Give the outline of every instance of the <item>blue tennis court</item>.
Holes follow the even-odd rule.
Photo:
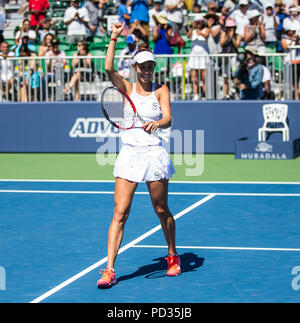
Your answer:
[[[100,276],[98,271],[106,266],[107,232],[112,217],[114,182],[108,181],[4,181],[0,182],[0,198],[1,212],[0,233],[2,280],[0,292],[0,302],[46,302],[153,303],[240,302],[299,302],[300,292],[298,285],[297,269],[300,265],[300,246],[299,242],[300,222],[299,214],[300,196],[300,183],[206,183],[170,182],[169,204],[177,225],[177,247],[181,256],[183,273],[177,278],[165,277],[167,251],[162,231],[152,207],[145,184],[140,185],[134,199],[123,242],[116,264],[118,284],[107,290],[98,290],[96,284]]]

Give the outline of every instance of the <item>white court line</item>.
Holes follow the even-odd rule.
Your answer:
[[[79,191],[73,190],[69,191],[59,190],[0,190],[0,193],[15,193],[34,194],[114,194],[114,191]],[[144,192],[144,194],[149,194],[148,192]]]
[[[195,249],[214,250],[244,250],[263,251],[293,251],[300,252],[300,248],[271,248],[251,247],[224,247],[206,246],[176,246],[177,249]],[[135,245],[132,247],[137,248],[166,248],[166,246],[154,245]]]
[[[170,184],[225,184],[261,184],[265,185],[270,184],[279,185],[283,184],[284,185],[300,185],[300,182],[280,182],[258,181],[174,181],[170,180]],[[44,182],[65,183],[115,183],[115,180],[54,180],[56,179],[51,180],[43,179],[0,179],[0,182]]]
[[[107,262],[107,256],[99,261],[67,280],[53,288],[39,297],[30,302],[33,303],[38,303],[44,300],[62,289],[95,269],[106,262]],[[119,250],[119,254],[120,254],[151,235],[161,229],[161,225],[158,225],[144,234],[127,244]],[[215,197],[215,194],[210,194],[177,214],[174,217],[175,220],[179,218],[201,205],[205,203],[211,199]]]
[[[211,194],[218,196],[251,196],[274,197],[300,197],[300,193],[238,193],[234,192],[224,193],[220,192],[216,193],[208,192],[168,192],[169,196],[170,195],[203,196]],[[114,191],[79,191],[73,190],[69,191],[53,190],[0,190],[0,193],[13,193],[36,194],[93,194],[91,195],[100,194],[98,195],[114,194]],[[140,195],[149,195],[148,191],[144,192],[135,192],[135,194]]]

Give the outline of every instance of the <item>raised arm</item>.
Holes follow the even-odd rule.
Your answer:
[[[105,59],[105,70],[108,75],[110,80],[113,84],[115,86],[127,92],[131,84],[127,81],[121,77],[121,76],[114,68],[114,63],[115,49],[118,36],[120,35],[123,30],[125,26],[125,21],[122,25],[120,22],[117,22],[113,24],[112,28],[112,32]]]

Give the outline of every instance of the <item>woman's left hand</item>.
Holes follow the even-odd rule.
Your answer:
[[[143,129],[144,127],[144,131],[150,134],[157,130],[159,125],[158,122],[154,122],[148,121],[149,122],[145,122],[142,126]]]

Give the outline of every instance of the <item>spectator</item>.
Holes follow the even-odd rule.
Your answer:
[[[152,39],[155,43],[154,50],[154,54],[171,54],[173,53],[172,49],[170,45],[170,40],[172,36],[172,28],[170,25],[166,15],[162,14],[153,17],[155,22],[156,22],[156,26],[153,30],[153,37]]]
[[[137,52],[138,48],[136,44],[136,38],[133,34],[129,34],[126,38],[127,47],[123,49],[120,53],[121,58],[118,62],[118,71],[121,76],[126,79],[129,79],[132,72],[132,66],[133,60],[131,57],[133,57],[136,52]],[[129,58],[123,56],[132,56]]]
[[[50,6],[48,0],[28,0],[29,13],[31,14],[30,21],[30,25],[31,29],[35,30],[40,21],[45,19],[47,11]]]
[[[9,50],[9,44],[5,41],[1,43],[0,48],[0,59],[1,75],[2,93],[4,97],[10,100],[12,99],[12,96],[10,92],[13,87],[15,83],[14,70],[14,65],[12,60],[8,60],[7,58],[11,57],[15,57],[13,52]]]
[[[0,13],[0,45],[4,40],[3,34],[5,29],[9,24],[9,23],[5,18],[4,16],[5,12],[3,13],[4,14]]]
[[[127,0],[121,0],[118,9],[119,22],[123,23],[125,22],[124,30],[122,31],[121,35],[123,36],[125,35],[126,37],[129,33],[130,19],[130,15],[126,4],[127,2]]]
[[[262,81],[263,85],[263,92],[264,94],[262,98],[264,100],[275,100],[275,94],[273,90],[272,89],[272,79],[270,70],[266,67],[264,62],[265,60],[266,59],[260,56],[257,56],[256,59],[257,64],[261,64],[263,67],[264,72],[263,73],[263,77]]]
[[[190,53],[190,57],[188,61],[188,66],[191,72],[191,79],[193,86],[193,91],[194,95],[193,100],[200,100],[199,91],[200,79],[202,82],[202,92],[205,93],[205,72],[206,66],[209,60],[208,56],[209,52],[207,41],[210,33],[210,29],[206,27],[205,22],[201,14],[199,14],[194,17],[194,20],[192,26],[187,33],[187,37],[192,40],[192,48]],[[196,55],[203,55],[199,57]]]
[[[242,37],[236,33],[236,25],[233,19],[228,18],[225,23],[225,27],[221,33],[220,40],[220,44],[222,48],[222,54],[237,54],[241,43]],[[229,76],[233,74],[237,67],[237,61],[236,57],[224,57],[225,61],[223,73],[224,79],[224,99],[230,99],[229,90]]]
[[[163,8],[163,1],[161,0],[154,0],[153,3],[154,4],[153,8],[149,10],[150,23],[149,21],[150,32],[151,32],[152,34],[154,27],[155,29],[156,23],[153,17],[155,16],[162,15],[166,15],[166,11]]]
[[[224,5],[221,10],[221,16],[219,18],[219,23],[223,28],[225,25],[226,20],[229,16],[230,11],[229,7],[227,7]]]
[[[300,45],[300,40],[296,35],[296,30],[294,24],[290,23],[285,24],[285,34],[282,36],[281,43],[282,48],[287,55],[286,55],[284,59],[284,63],[288,66],[288,65],[292,68],[288,70],[292,72],[292,79],[291,77],[293,84],[296,80],[295,99],[299,101],[299,91],[300,69],[300,50],[298,49],[291,49],[290,47],[298,45]]]
[[[226,0],[224,3],[223,8],[229,9],[228,10],[230,14],[232,11],[233,13],[234,9],[236,9],[237,5],[237,0]]]
[[[64,72],[65,67],[67,63],[66,60],[66,55],[64,51],[59,50],[59,41],[54,38],[54,39],[51,40],[50,45],[50,50],[46,52],[45,56],[46,60],[46,67],[47,71],[43,79],[43,89],[44,99],[48,99],[48,94],[50,94],[45,92],[49,89],[49,83],[53,83],[58,80],[62,81],[59,83],[64,84],[64,83],[66,79]]]
[[[257,49],[247,45],[246,49],[246,53],[247,57],[246,62],[246,73],[244,73],[240,79],[240,98],[243,100],[257,100],[261,99],[264,95],[263,88],[263,81],[264,69],[262,65],[256,63],[256,57],[258,53]]]
[[[44,37],[40,47],[39,48],[38,52],[38,56],[42,56],[41,57],[45,56],[48,51],[50,51],[51,47],[51,43],[53,39],[55,39],[54,35],[50,33],[49,33],[44,36],[46,37]]]
[[[193,7],[191,15],[190,13],[189,16],[188,21],[187,30],[189,30],[195,17],[196,16],[200,16],[201,14],[203,18],[205,14],[203,11],[202,13],[201,4],[197,4],[197,2],[196,1],[194,6]],[[172,24],[172,22],[169,23]]]
[[[143,40],[142,37],[137,43],[136,41],[137,48],[138,46],[138,51],[144,50],[148,50],[152,51],[151,50],[149,46],[149,43],[147,39]]]
[[[276,16],[279,20],[279,24],[276,31],[277,35],[277,38],[280,42],[283,32],[283,20],[288,17],[287,12],[286,14],[285,9],[282,0],[275,0],[275,7],[274,11]],[[282,50],[281,46],[279,46],[278,49],[279,52],[283,51]]]
[[[152,0],[130,0],[127,2],[127,6],[131,6],[131,11],[130,24],[133,24],[136,20],[139,21],[144,30],[145,30],[148,37],[150,36],[149,19],[150,21],[148,9],[151,4]]]
[[[28,36],[29,40],[29,43],[34,43],[36,39],[36,33],[34,30],[30,30],[30,23],[29,19],[24,19],[20,28],[17,32],[15,36],[15,43],[17,46],[21,45],[22,41],[22,39],[24,36]]]
[[[242,36],[236,33],[237,26],[233,19],[229,18],[228,17],[225,23],[225,27],[222,31],[221,33],[220,42],[222,49],[222,53],[228,54],[231,53],[238,53],[238,49],[240,46]]]
[[[128,32],[128,36],[130,34],[134,34],[137,39],[135,40],[137,41],[142,37],[144,37],[148,39],[148,35],[146,31],[141,24],[140,21],[136,20],[130,25],[130,28]]]
[[[33,58],[37,56],[34,52],[29,49],[28,44],[29,39],[27,35],[22,38],[22,43],[20,48],[18,57],[26,57],[26,59],[19,60],[17,68],[18,72],[19,96],[19,100],[22,102],[28,102],[29,97],[32,99],[33,94],[40,93],[35,91],[40,87],[40,77],[38,69],[38,65],[34,59],[30,59],[31,56]],[[33,96],[36,97],[36,95]]]
[[[262,13],[263,13],[263,5],[265,2],[265,0],[259,1],[261,0],[249,0],[249,11],[253,10],[257,10]],[[273,2],[275,1],[273,0],[272,0]],[[270,0],[266,0],[268,1]]]
[[[300,37],[300,27],[299,12],[297,7],[293,6],[288,9],[289,15],[289,17],[286,17],[283,21],[283,29],[286,30],[286,25],[288,25],[292,24],[296,31],[296,36]]]
[[[93,66],[92,55],[89,50],[88,42],[84,41],[79,41],[77,45],[79,51],[73,56],[78,57],[73,59],[72,63],[72,67],[74,71],[74,73],[70,81],[68,87],[64,91],[65,94],[69,94],[70,90],[75,86],[75,100],[80,102],[79,82],[91,82],[94,80],[93,73]],[[84,57],[86,58],[80,58],[80,56]]]
[[[50,33],[51,34],[56,37],[57,37],[58,32],[56,28],[55,23],[53,19],[49,19],[45,18],[46,19],[41,20],[37,26],[36,30],[35,30],[37,35],[39,36],[40,43],[42,42],[45,36],[46,35]]]
[[[72,44],[86,39],[87,35],[86,30],[88,28],[89,24],[89,15],[88,10],[84,7],[79,9],[79,5],[80,1],[78,0],[73,0],[75,1],[71,1],[71,6],[66,9],[64,17],[64,23],[68,26],[67,35],[67,42]]]
[[[219,17],[214,13],[209,13],[204,17],[207,21],[207,25],[210,30],[210,33],[208,39],[208,43],[209,53],[212,54],[217,54],[221,52],[220,39],[221,32],[222,28],[220,24],[219,23]]]
[[[283,2],[286,12],[289,12],[290,7],[297,7],[298,5],[298,0],[283,0]]]
[[[108,2],[111,0],[97,0],[99,1],[98,8],[99,8],[98,10],[98,14],[101,21],[102,21],[102,20],[106,14],[107,12],[108,6]]]
[[[207,14],[216,14],[218,11],[219,7],[217,3],[213,1],[210,1],[207,6]]]
[[[201,5],[196,3],[195,3],[192,9],[192,13],[196,14],[201,13]]]
[[[28,18],[30,19],[29,8],[28,1],[24,1],[26,2],[21,2],[21,6],[18,12],[19,15],[24,17],[25,18],[23,19]]]
[[[181,49],[185,46],[185,42],[179,33],[173,32],[172,27],[171,28],[172,32],[172,36],[170,40],[170,44],[174,51],[174,48],[177,48],[177,52],[175,52],[179,54],[181,53]]]
[[[20,44],[18,46],[14,47],[14,53],[15,57],[19,57],[20,55],[20,50],[22,45],[25,44],[28,49],[33,52],[35,53],[36,49],[36,46],[31,43],[30,44],[30,39],[28,35],[29,34],[23,34],[22,39],[21,37]],[[32,32],[31,30],[30,32]]]
[[[54,38],[54,39],[51,40],[50,45],[50,50],[45,54],[45,58],[47,58],[49,59],[46,59],[47,73],[52,73],[57,68],[57,64],[63,64],[63,66],[66,65],[66,55],[64,51],[59,50],[59,41]],[[51,58],[56,58],[55,60],[51,61],[50,57]],[[54,65],[53,62],[53,61],[55,61]]]
[[[267,3],[265,7],[265,13],[263,16],[262,22],[264,25],[266,38],[265,39],[265,43],[266,47],[275,47],[276,49],[277,41],[276,30],[279,25],[279,19],[276,15],[273,9],[274,8],[272,4],[271,3]]]
[[[183,14],[184,0],[166,0],[165,3],[166,11],[167,15],[167,19],[171,22],[173,31],[175,33],[183,34],[187,33],[183,25],[184,21]]]
[[[264,42],[266,38],[265,30],[264,25],[260,19],[261,13],[257,10],[256,9],[249,11],[248,15],[249,23],[249,24],[245,26],[245,32],[244,39],[247,46],[255,47],[260,55],[265,53],[265,44]]]
[[[136,40],[135,41],[136,46],[144,44],[146,47],[146,45],[149,46],[149,41],[148,37],[143,35],[139,30],[134,30],[133,34],[131,35],[134,35]]]
[[[173,54],[172,46],[177,46],[179,54],[182,46],[183,47],[184,43],[179,33],[172,32],[172,28],[167,18],[167,14],[159,14],[153,17],[156,24],[156,26],[153,31],[153,36],[152,40],[153,40],[155,44],[154,49],[154,54],[161,54],[168,55]],[[170,72],[170,67],[171,65],[170,58],[161,58],[158,65],[158,69],[164,70],[168,75]]]
[[[240,35],[241,35],[244,40],[245,30],[245,26],[250,23],[249,22],[247,12],[248,14],[248,8],[249,4],[248,0],[240,0],[239,3],[239,7],[232,12],[230,16],[235,22],[237,27],[237,28],[236,32]]]
[[[100,18],[98,13],[100,4],[99,0],[87,0],[83,6],[83,8],[86,8],[88,12],[89,19],[88,32],[87,32],[90,38],[91,37],[102,35],[106,33],[106,32],[101,23]]]

